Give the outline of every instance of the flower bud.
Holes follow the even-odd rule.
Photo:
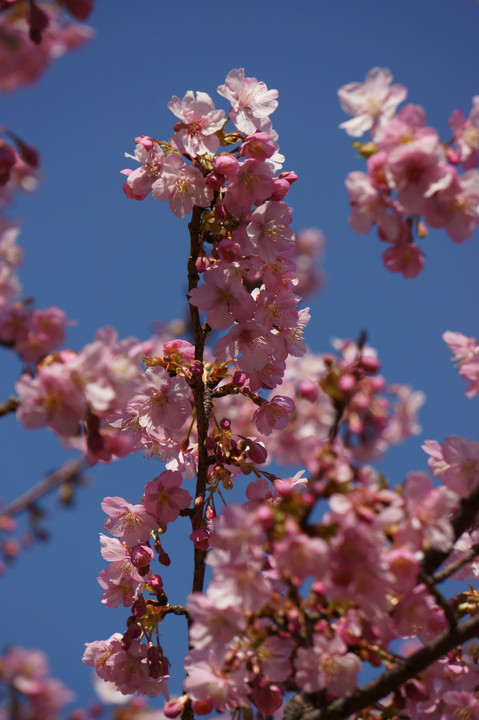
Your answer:
[[[154,574],[148,579],[148,583],[152,589],[155,593],[163,588],[163,585],[162,580],[160,576],[156,574]]]
[[[268,454],[266,448],[262,445],[260,443],[250,442],[248,455],[250,460],[256,464],[263,464],[266,462]]]
[[[310,402],[315,402],[319,395],[319,388],[317,383],[311,380],[301,380],[298,384],[296,388],[296,394],[300,397],[309,401]]]
[[[211,700],[207,699],[202,700],[196,700],[192,701],[192,709],[195,715],[206,715],[212,712],[213,708],[213,704]]]
[[[151,561],[154,557],[152,550],[148,546],[142,545],[138,545],[131,549],[130,555],[132,564],[137,568],[142,568],[149,565]]]
[[[215,163],[215,171],[220,174],[226,176],[227,178],[232,177],[237,174],[240,165],[237,159],[233,155],[225,154],[221,154],[216,158]]]

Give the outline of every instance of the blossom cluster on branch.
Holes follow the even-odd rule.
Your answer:
[[[130,498],[106,497],[102,504],[106,518],[100,540],[102,557],[108,564],[98,576],[104,606],[129,608],[125,626],[106,640],[88,641],[82,660],[115,692],[165,698],[162,718],[224,713],[249,720],[253,712],[290,720],[425,718],[438,720],[479,716],[478,648],[464,644],[479,633],[479,595],[472,583],[478,573],[479,443],[456,436],[423,444],[429,470],[410,472],[396,487],[368,463],[419,431],[417,415],[424,394],[381,377],[379,359],[362,334],[358,340],[334,340],[334,353],[312,354],[303,338],[310,310],[300,307],[301,298],[321,283],[312,261],[321,253],[322,235],[311,229],[295,236],[287,196],[297,173],[285,170],[270,116],[276,111],[278,91],[234,68],[217,90],[230,109],[217,109],[208,93],[189,91],[167,104],[176,119],[169,141],[142,135],[135,139],[135,168],[123,170],[127,198],[164,200],[179,219],[190,215],[187,269],[191,335],[185,339],[163,333],[147,340],[119,339],[113,327],[98,330],[93,341],[80,350],[61,349],[66,318],[60,311],[29,311],[18,301],[16,230],[5,227],[0,244],[4,290],[0,297],[0,340],[29,365],[16,384],[18,396],[11,408],[26,428],[49,427],[67,447],[76,447],[91,466],[139,451],[166,466]],[[454,113],[454,148],[442,146],[419,108],[408,106],[394,115],[406,94],[387,71],[375,68],[362,84],[354,83],[340,89],[341,104],[354,118],[342,125],[355,138],[370,130],[374,142],[360,146],[368,161],[368,174],[353,173],[347,183],[353,202],[351,221],[362,232],[376,224],[392,246],[388,265],[412,277],[423,264],[410,232],[414,223],[424,235],[425,223],[446,228],[455,241],[468,238],[479,216],[475,110],[467,120]],[[13,694],[12,713],[32,710],[40,720],[54,720],[67,695],[51,684],[43,657],[14,648],[0,667],[0,678]],[[176,563],[168,532],[172,523],[187,523],[193,558],[192,591],[185,603],[162,577],[162,568]],[[477,341],[450,330],[443,335],[471,398],[479,392]],[[183,689],[178,698],[169,696],[170,665],[163,624],[182,622],[188,641]],[[7,133],[0,157],[5,189],[16,182],[15,168],[24,160],[24,145]],[[448,579],[472,582],[449,596],[439,588]],[[228,491],[244,485],[245,503],[229,502]],[[270,461],[304,468],[296,473],[274,471]],[[51,711],[34,706],[36,690],[52,704]],[[359,679],[365,670],[379,675],[364,687]],[[79,711],[71,719],[94,718],[94,712]],[[81,18],[82,3],[66,5]]]
[[[363,83],[353,82],[340,88],[338,95],[342,109],[353,117],[340,125],[350,136],[360,138],[369,130],[372,140],[354,142],[353,146],[366,161],[368,172],[355,171],[348,174],[346,185],[351,205],[350,224],[357,233],[366,234],[376,225],[380,240],[390,244],[381,257],[389,272],[398,272],[409,278],[416,277],[424,268],[424,255],[414,238],[423,239],[428,235],[428,227],[444,228],[454,242],[459,243],[470,238],[479,221],[479,173],[477,169],[479,146],[479,96],[473,96],[471,112],[467,118],[459,108],[453,111],[449,120],[453,139],[442,142],[437,130],[426,125],[426,113],[420,105],[406,104],[397,112],[398,106],[406,99],[407,89],[400,85],[391,85],[393,77],[389,69],[376,67],[371,70]]]

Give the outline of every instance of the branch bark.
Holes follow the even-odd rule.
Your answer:
[[[206,439],[208,435],[208,417],[205,411],[205,384],[202,377],[197,377],[192,387],[195,404],[198,441],[198,460],[194,510],[191,517],[192,528],[195,529],[201,521],[204,507],[204,500],[208,471],[208,461],[206,445]],[[200,227],[202,208],[195,206],[188,227],[190,235],[190,253],[187,266],[188,276],[188,292],[197,287],[199,280],[197,261],[202,251],[202,243]],[[203,364],[205,339],[207,330],[201,325],[198,308],[190,303],[189,305],[193,329],[195,349],[195,359]],[[202,592],[204,581],[206,552],[195,547],[192,592]]]

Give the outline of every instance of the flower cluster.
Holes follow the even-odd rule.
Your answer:
[[[181,473],[167,470],[146,485],[141,503],[134,505],[120,497],[107,497],[101,505],[108,516],[104,527],[113,537],[101,535],[102,557],[111,564],[99,574],[98,581],[104,591],[102,601],[107,607],[116,607],[121,604],[132,609],[132,614],[127,621],[127,629],[123,636],[119,632],[106,641],[97,641],[87,644],[83,659],[85,663],[94,667],[101,679],[113,683],[120,692],[126,694],[137,692],[154,696],[161,692],[167,698],[168,662],[159,643],[156,627],[166,614],[167,600],[161,577],[151,572],[150,565],[157,558],[161,565],[169,565],[170,560],[162,547],[160,536],[166,532],[168,524],[176,520],[181,511],[189,507],[192,499],[189,493],[181,488],[182,478]],[[144,593],[150,595],[145,600]]]
[[[22,86],[36,82],[52,60],[67,52],[76,48],[91,38],[93,32],[88,26],[73,22],[66,23],[62,11],[66,8],[75,17],[81,20],[86,20],[92,11],[95,0],[63,0],[54,5],[31,0],[27,3],[22,0],[9,0],[0,5],[0,91],[12,91]]]
[[[58,720],[65,705],[74,699],[73,693],[59,680],[50,676],[50,669],[44,653],[40,651],[15,646],[7,649],[0,659],[0,684],[8,691],[8,695],[13,694],[16,699],[14,717],[31,718],[38,720]],[[7,716],[0,707],[0,714],[2,718]]]
[[[258,410],[252,419],[248,406],[239,395],[231,395],[222,402],[221,411],[228,420],[228,427],[222,429],[223,436],[250,437],[260,441],[268,455],[283,465],[299,465],[305,467],[312,473],[325,472],[326,463],[331,461],[337,472],[339,464],[345,461],[365,462],[382,456],[389,446],[400,443],[421,431],[416,415],[424,400],[424,393],[411,390],[407,385],[388,384],[383,376],[379,375],[380,362],[374,349],[366,345],[360,346],[351,340],[334,340],[337,355],[308,353],[302,358],[291,357],[287,361],[283,382],[275,389],[281,394],[269,397],[269,405]],[[265,421],[272,409],[278,410],[289,400],[294,403],[294,411],[282,416],[285,421],[280,433],[270,433]],[[337,432],[334,445],[334,463],[330,453],[331,428],[336,425]],[[259,412],[263,415],[258,425]]]
[[[454,242],[458,243],[470,238],[479,221],[479,173],[477,169],[479,145],[479,96],[473,97],[473,106],[467,119],[459,109],[453,112],[449,121],[453,140],[442,142],[436,129],[426,125],[426,115],[423,107],[407,104],[396,113],[398,105],[406,98],[407,90],[401,85],[391,85],[392,75],[388,69],[375,68],[368,73],[364,83],[351,83],[342,87],[338,93],[342,109],[354,117],[341,125],[350,136],[360,137],[369,129],[372,141],[353,143],[363,157],[367,158],[367,172],[352,171],[345,181],[351,205],[350,226],[359,233],[368,233],[376,224],[380,240],[391,244],[383,254],[383,261],[388,271],[401,273],[406,277],[415,277],[424,267],[424,256],[414,239],[413,231],[420,240],[427,235],[427,227],[444,228]]]
[[[168,200],[171,210],[181,218],[195,207],[204,209],[197,227],[203,243],[213,246],[208,257],[205,252],[198,258],[197,269],[204,282],[189,289],[189,303],[206,314],[207,323],[212,330],[227,331],[216,343],[213,356],[223,363],[232,365],[243,374],[241,383],[253,391],[263,388],[273,389],[281,379],[287,355],[302,355],[306,351],[301,336],[308,317],[305,311],[298,311],[297,281],[294,264],[295,240],[291,227],[292,211],[283,200],[297,176],[293,173],[277,172],[284,160],[277,150],[276,137],[269,118],[276,106],[277,91],[269,90],[254,78],[244,78],[244,70],[232,70],[217,91],[233,105],[229,115],[237,129],[226,135],[224,112],[215,108],[208,94],[188,91],[182,100],[174,96],[168,107],[181,120],[175,124],[175,133],[168,144],[144,136],[137,138],[135,156],[141,164],[140,169],[122,171],[128,175],[124,188],[128,198],[144,199],[150,191],[155,200]],[[230,152],[214,153],[222,147],[235,146]]]
[[[345,482],[343,471],[330,475],[328,486],[317,480],[306,483],[296,480],[275,480],[269,491],[246,493],[264,498],[249,506],[229,505],[213,523],[208,560],[213,576],[205,594],[195,593],[188,600],[188,611],[194,621],[189,635],[192,647],[186,659],[187,676],[185,687],[194,710],[221,711],[254,705],[261,713],[272,714],[280,707],[286,690],[326,691],[328,699],[352,694],[364,662],[377,666],[383,657],[394,661],[390,646],[393,639],[418,637],[425,644],[448,628],[444,610],[432,589],[421,582],[420,567],[428,550],[450,553],[455,541],[450,517],[459,507],[460,496],[479,486],[479,464],[467,488],[457,481],[479,444],[449,437],[442,446],[443,457],[450,461],[441,463],[435,453],[433,473],[443,475],[444,485],[436,488],[426,473],[409,473],[402,492],[392,492],[372,469],[350,468],[350,480]],[[477,704],[477,672],[474,658],[454,653],[417,681],[423,692],[415,697],[409,682],[398,691],[391,705],[397,710],[414,701],[443,708],[460,702],[448,684],[452,667],[457,663],[459,673],[474,673],[464,690],[468,703]],[[319,518],[312,515],[312,507],[327,500],[328,505]],[[467,547],[466,537],[461,537],[455,546],[460,556]],[[174,707],[167,707],[169,717],[175,716]],[[443,678],[441,682],[429,682],[431,676]],[[468,612],[465,597],[461,612]]]

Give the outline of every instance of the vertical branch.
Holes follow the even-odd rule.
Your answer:
[[[194,510],[191,519],[193,530],[197,527],[202,516],[204,507],[204,497],[206,486],[208,467],[206,440],[208,433],[208,418],[204,408],[205,388],[203,377],[197,377],[192,385],[192,390],[195,404],[198,440],[198,460]],[[200,224],[202,213],[202,208],[195,206],[188,226],[190,235],[190,254],[188,260],[188,292],[197,287],[199,280],[197,261],[202,250],[202,240],[200,230]],[[195,349],[195,359],[203,364],[206,329],[201,326],[198,308],[189,304],[193,329]],[[205,568],[205,551],[195,548],[194,555],[194,570],[192,592],[201,591],[203,587]]]

